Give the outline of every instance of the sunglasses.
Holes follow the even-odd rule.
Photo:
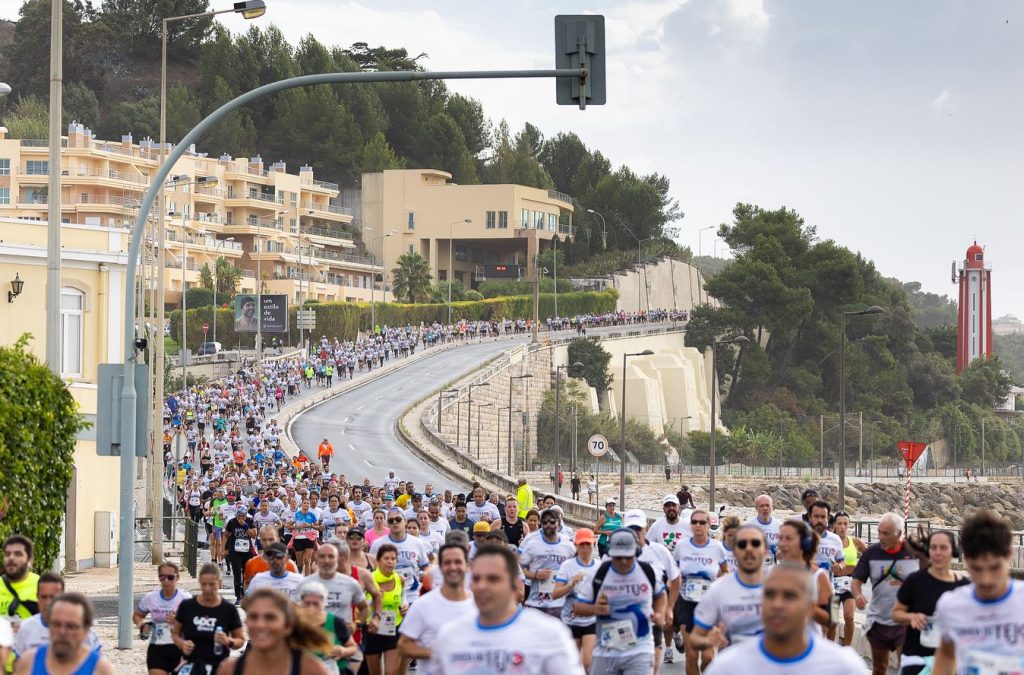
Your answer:
[[[554,519],[546,519],[541,521],[541,524],[544,525],[558,524],[558,520]]]
[[[173,581],[177,579],[177,575],[173,574],[169,574],[171,575],[159,575],[159,579],[162,581]]]
[[[762,542],[758,539],[750,539],[748,540],[737,540],[734,544],[735,548],[739,550],[744,550],[748,548],[755,549],[761,548]]]
[[[405,520],[402,518],[391,518],[387,519],[387,524],[395,524],[403,522]]]
[[[705,525],[705,527],[708,523],[708,521],[706,520],[692,520],[690,521],[691,525]]]

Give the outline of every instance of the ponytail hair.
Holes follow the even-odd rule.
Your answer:
[[[296,606],[291,603],[285,595],[278,591],[270,588],[260,588],[245,597],[241,605],[247,612],[254,602],[266,600],[272,603],[278,611],[285,615],[286,622],[290,628],[287,642],[290,649],[297,649],[323,653],[329,652],[332,646],[331,641],[325,631],[305,612],[297,610]]]

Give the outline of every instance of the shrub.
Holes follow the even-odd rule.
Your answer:
[[[60,551],[61,523],[73,470],[76,434],[87,425],[77,410],[77,405],[66,385],[27,349],[29,335],[24,335],[12,346],[0,346],[0,464],[3,468],[3,491],[0,495],[0,540],[16,533],[30,537],[35,543],[35,569],[51,569]]]

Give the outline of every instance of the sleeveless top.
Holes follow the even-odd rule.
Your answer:
[[[849,542],[847,546],[844,546],[843,550],[845,558],[845,566],[856,566],[858,561],[859,553],[855,545],[853,537],[848,535],[847,538]]]
[[[394,588],[390,591],[380,590],[382,597],[382,610],[389,611],[394,611],[396,615],[396,627],[400,625],[402,621],[402,616],[398,610],[404,602],[404,591],[402,579],[397,572],[392,572],[391,576],[385,576],[378,567],[372,573],[372,577],[380,589],[381,583],[394,580]],[[372,597],[367,593],[367,600],[372,603]]]
[[[601,529],[613,531],[622,527],[622,514],[618,512],[612,515],[610,515],[606,512],[602,514],[605,520],[603,527]],[[608,542],[608,535],[600,534],[598,542],[602,545],[606,545]]]
[[[74,671],[73,675],[92,675],[95,671],[101,657],[99,650],[97,649],[90,652],[86,660]],[[31,675],[49,675],[46,666],[46,658],[49,645],[42,645],[37,651],[33,663]]]
[[[501,523],[501,528],[507,537],[508,543],[515,546],[519,546],[524,535],[524,531],[523,520],[518,517],[516,523],[510,525],[503,516]]]
[[[301,671],[302,650],[292,650],[292,659],[289,675],[298,675]],[[240,658],[235,662],[234,675],[244,675],[245,661],[248,654],[248,649],[241,654]]]

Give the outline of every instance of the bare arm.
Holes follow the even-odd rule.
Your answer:
[[[689,636],[689,641],[695,649],[705,649],[716,648],[721,649],[726,647],[730,644],[724,635],[721,624],[712,627],[710,631],[699,625],[695,625]]]
[[[901,602],[897,601],[892,612],[892,617],[895,622],[899,624],[907,624],[918,630],[923,630],[927,621],[925,614],[916,612],[910,612],[907,606]]]
[[[935,653],[935,658],[932,671],[934,675],[954,675],[956,668],[956,660],[955,647],[953,643],[943,639]]]
[[[814,621],[820,625],[827,628],[831,624],[830,607],[832,592],[832,586],[828,579],[827,575],[821,574],[818,578],[817,584],[818,588],[818,601],[813,609],[812,616]]]
[[[579,573],[565,583],[557,582],[555,588],[552,592],[552,599],[558,599],[568,595],[585,576],[583,573]]]

